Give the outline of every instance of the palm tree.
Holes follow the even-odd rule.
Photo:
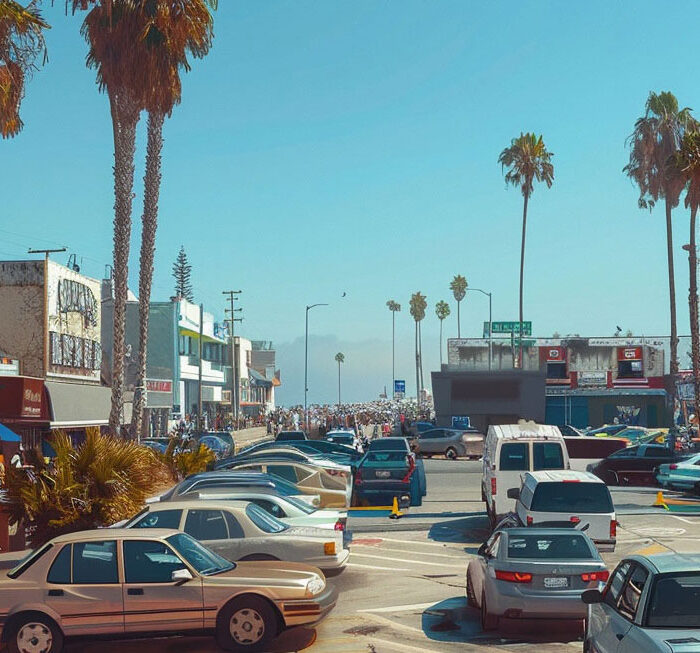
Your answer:
[[[165,118],[170,116],[175,105],[181,102],[180,70],[190,71],[187,54],[201,58],[209,52],[213,36],[213,19],[208,7],[216,9],[216,0],[192,0],[184,4],[179,0],[159,0],[159,6],[141,0],[141,17],[144,25],[140,33],[145,41],[148,57],[144,63],[151,81],[143,97],[143,108],[148,111],[147,150],[144,189],[139,278],[139,342],[138,375],[132,413],[132,434],[138,434],[142,431],[146,394],[148,323],[153,272],[161,174],[162,130]]]
[[[468,285],[466,278],[462,275],[455,275],[450,284],[450,288],[457,303],[458,338],[461,338],[461,332],[460,309],[461,301],[464,299]]]
[[[685,130],[693,125],[694,121],[688,108],[679,109],[678,99],[670,92],[650,93],[645,106],[645,114],[636,121],[633,133],[628,138],[626,142],[630,149],[629,163],[622,169],[639,188],[638,207],[651,210],[659,199],[663,197],[665,204],[667,255],[671,330],[671,354],[670,369],[672,375],[678,373],[678,342],[676,313],[672,226],[671,220],[673,208],[677,206],[684,183],[677,175],[666,175],[667,162],[679,149]]]
[[[339,352],[334,356],[335,360],[338,364],[338,406],[340,409],[341,403],[341,364],[344,363],[345,358],[343,353]]]
[[[518,366],[522,368],[523,286],[527,212],[529,199],[534,190],[533,181],[545,182],[548,188],[552,186],[554,175],[554,170],[551,160],[553,153],[549,152],[544,144],[542,136],[537,137],[534,133],[523,133],[518,137],[513,139],[510,146],[504,149],[499,156],[498,161],[504,169],[508,169],[505,178],[506,183],[520,188],[524,199],[523,206],[519,292],[519,343]]]
[[[13,137],[21,131],[23,125],[19,113],[21,103],[24,93],[26,81],[36,67],[36,60],[41,54],[46,62],[46,46],[43,31],[50,27],[43,19],[37,7],[37,2],[33,0],[24,6],[14,0],[0,0],[0,135],[4,138]]]
[[[441,300],[442,301],[437,302],[435,309],[436,309],[436,314],[440,322],[440,364],[442,368],[442,340],[443,320],[447,318],[451,313],[449,305],[445,301]]]
[[[422,343],[420,323],[424,318],[427,305],[426,297],[418,291],[411,296],[410,305],[410,313],[415,322],[415,341],[416,363],[416,376],[417,402],[420,403],[421,390],[423,386],[422,363]]]
[[[392,396],[395,396],[395,327],[395,313],[401,311],[401,305],[393,300],[388,300],[386,304],[392,314]]]
[[[686,188],[685,207],[690,209],[690,235],[689,244],[683,247],[689,251],[689,309],[691,340],[691,352],[695,398],[694,411],[695,415],[700,415],[700,329],[698,305],[696,229],[696,219],[698,208],[700,204],[700,131],[686,131],[683,136],[679,151],[669,159],[667,175],[684,184]]]

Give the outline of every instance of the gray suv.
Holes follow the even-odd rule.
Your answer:
[[[412,443],[415,452],[428,456],[439,454],[445,455],[448,459],[455,459],[459,457],[480,458],[483,453],[483,435],[475,431],[467,431],[442,428],[434,428],[420,434]]]

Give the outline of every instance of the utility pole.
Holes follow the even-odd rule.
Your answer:
[[[238,400],[237,402],[239,381],[237,370],[237,358],[235,352],[235,312],[243,309],[234,309],[234,301],[240,299],[236,296],[241,294],[242,290],[230,290],[221,292],[229,298],[230,308],[225,312],[230,312],[231,316],[231,330],[230,334],[232,379],[231,380],[231,408],[232,422],[237,426],[238,408]]]
[[[309,429],[309,425],[307,404],[308,382],[308,317],[309,311],[315,307],[322,306],[328,306],[328,303],[318,303],[306,306],[305,319],[305,349],[304,394],[304,420],[305,430],[308,434]]]
[[[201,432],[204,428],[202,412],[202,368],[203,338],[203,304],[200,302],[199,325],[198,354],[198,431]]]

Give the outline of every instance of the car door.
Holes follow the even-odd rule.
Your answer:
[[[477,603],[481,604],[481,597],[483,593],[488,571],[489,562],[493,559],[497,552],[499,543],[501,536],[501,532],[495,532],[487,541],[474,560],[474,570],[471,576],[472,584],[472,591]]]
[[[198,540],[208,548],[229,560],[235,562],[249,553],[243,530],[235,516],[227,510],[201,508],[203,509],[188,509],[185,518],[184,532]]]
[[[621,450],[610,455],[605,461],[608,473],[601,475],[602,480],[607,483],[612,483],[620,485],[624,485],[629,484],[629,479],[633,477],[636,472],[638,463],[641,460],[639,456],[639,445]]]
[[[157,540],[129,540],[122,541],[124,568],[123,596],[125,629],[125,633],[150,632],[167,632],[202,629],[204,621],[202,580],[198,575],[183,584],[172,580],[172,572],[186,569],[191,572],[188,566],[165,541]]]
[[[673,452],[667,447],[660,445],[648,445],[644,448],[643,455],[644,462],[643,469],[640,469],[637,479],[640,485],[652,486],[656,485],[656,471],[660,465],[673,462]]]
[[[646,586],[651,582],[651,576],[646,568],[642,565],[634,563],[618,600],[617,609],[618,614],[630,625],[622,638],[616,637],[621,641],[617,653],[636,653],[644,649],[640,647],[640,643],[635,635],[634,621],[641,613],[643,605],[642,600]]]
[[[430,454],[443,453],[444,443],[444,429],[433,429],[422,432],[419,436],[419,442],[420,452]]]
[[[617,653],[621,642],[627,634],[631,627],[631,623],[618,613],[618,602],[623,591],[633,566],[632,561],[622,561],[614,571],[604,592],[604,600],[600,603],[591,605],[589,616],[587,633],[590,642],[599,653]]]
[[[64,545],[52,563],[47,578],[47,586],[43,590],[46,605],[60,615],[62,628],[67,636],[108,634],[117,635],[124,631],[124,610],[121,584],[119,579],[117,545],[117,540],[106,539],[101,541],[78,542]]]

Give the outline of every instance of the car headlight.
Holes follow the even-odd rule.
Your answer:
[[[307,586],[307,593],[311,596],[318,594],[324,590],[326,585],[325,580],[318,576],[315,576],[312,580],[308,581]]]

